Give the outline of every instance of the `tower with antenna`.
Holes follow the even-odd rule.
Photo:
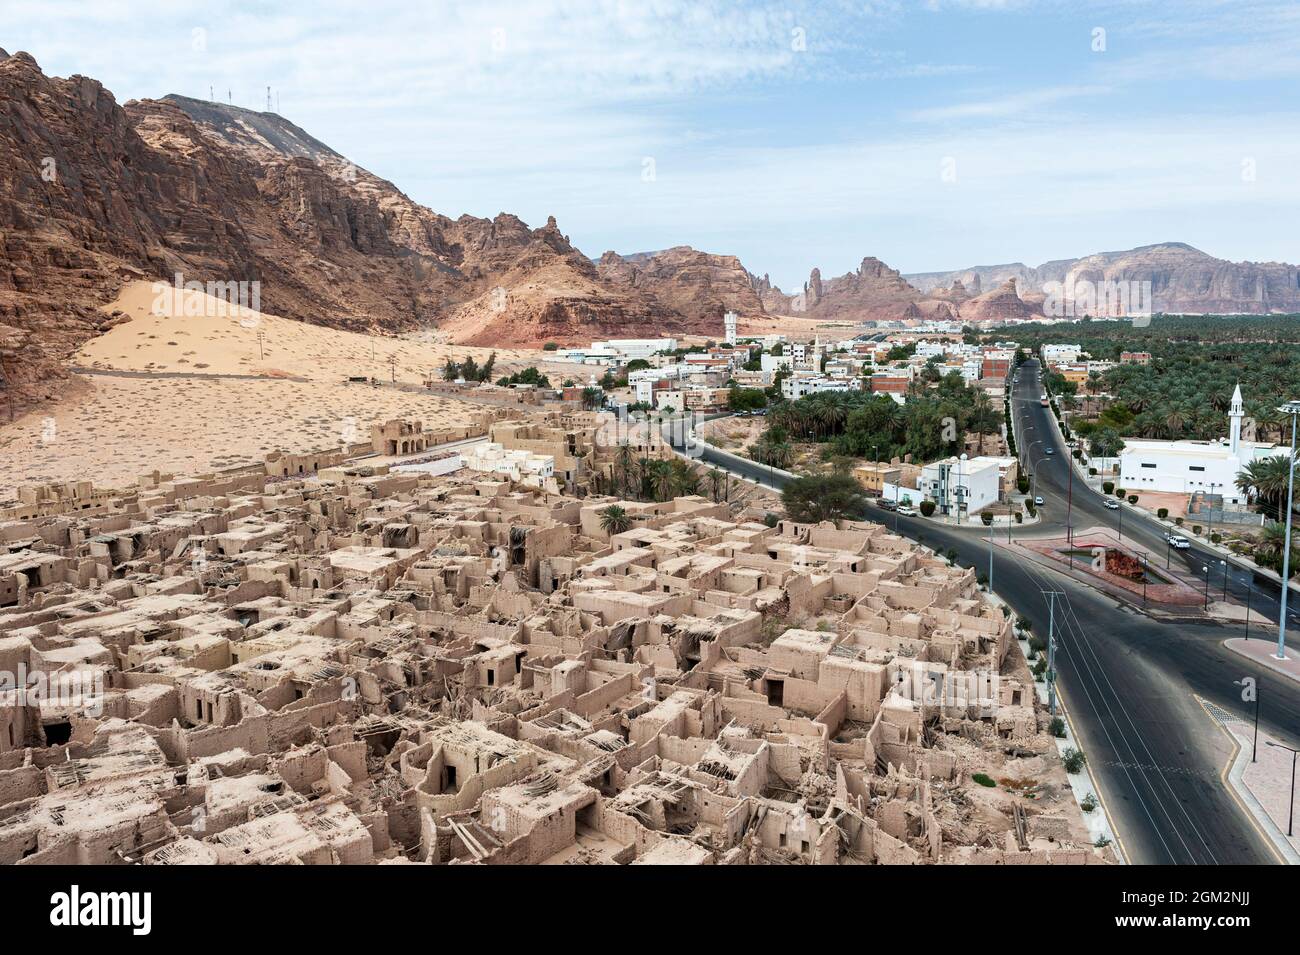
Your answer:
[[[267,112],[272,112],[272,106],[271,87],[268,85],[266,88],[266,108]]]

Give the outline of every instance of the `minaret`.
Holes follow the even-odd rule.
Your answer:
[[[1239,383],[1234,390],[1228,415],[1230,420],[1230,431],[1229,442],[1231,454],[1240,460],[1239,448],[1241,437],[1241,428],[1244,415],[1243,401]]]

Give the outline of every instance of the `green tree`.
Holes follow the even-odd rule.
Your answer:
[[[782,499],[787,512],[793,520],[803,523],[836,522],[842,519],[860,519],[866,514],[867,492],[851,475],[833,473],[828,475],[815,475],[797,478],[787,484],[782,494]]]
[[[623,507],[616,505],[610,505],[599,512],[601,529],[611,535],[620,534],[630,529],[633,523],[632,518]]]

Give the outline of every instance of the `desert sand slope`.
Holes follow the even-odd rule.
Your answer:
[[[84,344],[71,363],[96,372],[75,376],[61,399],[0,428],[0,498],[7,497],[16,485],[89,478],[102,487],[126,487],[150,472],[202,473],[261,461],[271,451],[307,452],[365,439],[372,422],[397,417],[422,420],[428,428],[466,422],[476,405],[433,394],[344,383],[352,375],[416,384],[431,371],[438,377],[447,358],[486,360],[493,350],[363,335],[252,312],[195,291],[163,296],[149,282],[126,285],[115,302],[103,309],[115,324],[105,334]],[[545,353],[501,350],[494,367],[502,373],[531,364]],[[574,365],[550,364],[557,381],[575,373]]]

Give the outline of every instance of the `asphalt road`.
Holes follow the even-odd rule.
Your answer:
[[[1006,546],[1004,533],[992,552],[994,589],[1018,614],[1032,620],[1035,633],[1047,634],[1049,607],[1044,591],[1057,591],[1056,608],[1058,687],[1129,860],[1139,864],[1265,864],[1279,861],[1268,842],[1220,781],[1227,751],[1222,734],[1194,698],[1194,693],[1246,718],[1251,711],[1232,682],[1246,675],[1256,678],[1261,700],[1261,728],[1292,745],[1300,746],[1300,684],[1258,667],[1220,646],[1223,639],[1242,633],[1196,614],[1174,621],[1157,619],[1054,570],[1029,561],[1022,550]],[[908,518],[871,506],[869,517],[935,549],[956,551],[960,563],[987,571],[991,557],[983,527],[957,528],[918,517]],[[1045,522],[1024,531],[1035,536],[1062,533],[1070,487],[1059,444],[1055,455],[1039,464],[1036,491],[1045,498]],[[1080,511],[1091,525],[1113,515],[1094,493],[1074,483],[1071,522],[1080,527]],[[780,488],[786,480],[757,464],[737,464],[704,449],[703,459],[752,480]],[[1038,434],[1030,432],[1026,442],[1058,440],[1042,419],[1036,391],[1031,402],[1021,399],[1018,388],[1016,414],[1028,416]],[[1021,390],[1031,386],[1033,368],[1022,367]]]

